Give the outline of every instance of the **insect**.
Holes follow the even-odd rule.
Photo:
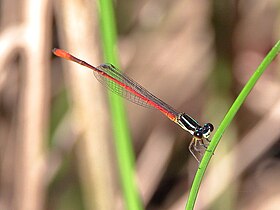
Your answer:
[[[102,64],[96,67],[95,67],[63,50],[54,48],[53,52],[56,56],[75,62],[88,68],[92,70],[97,80],[106,87],[113,92],[121,96],[130,101],[142,106],[147,107],[153,107],[161,112],[174,122],[190,133],[193,137],[189,145],[189,150],[196,160],[200,162],[198,158],[195,153],[196,152],[201,155],[201,146],[203,147],[202,149],[206,149],[208,142],[210,142],[209,138],[211,133],[214,129],[214,127],[211,123],[207,123],[202,126],[195,120],[190,116],[184,113],[176,111],[175,109],[158,98],[151,93],[139,84],[126,75],[111,64]]]

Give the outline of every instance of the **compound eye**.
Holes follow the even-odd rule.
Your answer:
[[[211,133],[214,129],[214,125],[210,123],[208,123]]]
[[[197,138],[201,139],[202,137],[203,136],[201,131],[195,131],[193,135]]]
[[[204,128],[207,128],[207,130],[210,130],[211,133],[214,129],[214,128],[213,124],[209,123],[206,123],[204,126]]]

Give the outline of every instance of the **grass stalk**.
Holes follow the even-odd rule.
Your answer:
[[[185,209],[188,210],[193,210],[194,206],[201,183],[204,175],[213,153],[215,150],[223,134],[233,119],[239,109],[244,102],[246,98],[256,83],[257,81],[280,51],[280,42],[279,40],[267,55],[251,77],[246,84],[238,96],[225,116],[217,130],[214,135],[204,155],[198,170],[196,174],[192,185],[187,203]]]
[[[125,205],[128,210],[139,210],[143,209],[141,201],[138,192],[136,184],[135,175],[135,159],[132,145],[126,118],[126,113],[124,107],[122,98],[114,94],[109,92],[109,98],[111,113],[111,120],[113,127],[115,139],[116,150],[120,175],[124,198]],[[99,12],[101,35],[102,41],[102,45],[104,56],[105,61],[114,65],[118,67],[119,63],[117,54],[117,34],[115,17],[112,0],[99,0]]]

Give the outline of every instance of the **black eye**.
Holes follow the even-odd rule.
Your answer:
[[[202,137],[203,136],[201,131],[195,131],[193,135],[196,137],[201,139]]]
[[[211,133],[214,129],[214,126],[210,123],[206,123],[204,126],[205,130],[210,130]]]

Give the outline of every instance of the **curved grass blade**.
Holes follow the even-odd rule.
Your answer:
[[[222,121],[220,125],[216,131],[203,157],[199,168],[195,176],[191,189],[189,196],[188,201],[185,208],[187,210],[192,210],[194,207],[195,201],[204,175],[213,153],[215,150],[223,134],[233,119],[239,109],[244,102],[246,98],[260,77],[267,68],[269,64],[273,61],[280,51],[280,42],[279,40],[267,55],[262,62],[248,81],[236,99]]]

